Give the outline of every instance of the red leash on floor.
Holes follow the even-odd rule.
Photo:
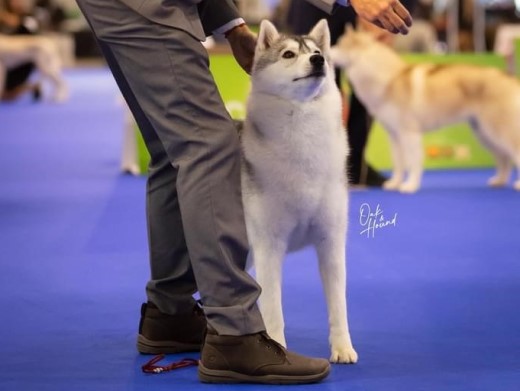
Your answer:
[[[176,362],[164,366],[158,365],[154,365],[161,360],[166,356],[163,354],[154,357],[142,366],[142,371],[145,373],[154,374],[158,374],[185,367],[194,366],[198,366],[198,360],[194,359],[186,358]]]

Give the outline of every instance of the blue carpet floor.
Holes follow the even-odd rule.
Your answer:
[[[158,375],[144,375],[139,367],[149,358],[136,354],[135,341],[139,309],[148,275],[144,205],[144,179],[119,174],[123,116],[114,83],[105,69],[71,69],[66,75],[71,84],[71,100],[64,105],[32,104],[28,99],[0,106],[0,391],[210,390],[265,389],[273,387],[250,385],[219,386],[199,384],[194,367]],[[413,197],[379,191],[352,190],[348,247],[349,311],[352,338],[361,360],[352,366],[335,365],[329,378],[320,384],[297,387],[303,390],[415,391],[420,390],[443,391],[459,390],[516,391],[520,388],[520,194],[508,189],[495,190],[484,187],[491,170],[427,171],[423,189]],[[304,354],[328,357],[326,311],[313,251],[306,250],[289,256],[284,271],[284,300],[289,347]],[[378,229],[368,236],[359,220],[362,204],[381,209],[386,219],[396,218],[396,225]],[[167,363],[189,355],[182,355],[166,357]]]

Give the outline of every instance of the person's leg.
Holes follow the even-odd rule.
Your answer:
[[[5,90],[10,91],[8,90],[13,90],[22,85],[28,82],[28,80],[33,71],[34,71],[35,67],[34,63],[28,62],[19,65],[13,68],[8,70],[6,77],[5,86]]]
[[[185,32],[149,22],[117,2],[106,2],[102,0],[79,0],[81,5],[95,32],[108,62],[152,152],[154,139],[162,145],[174,170],[167,169],[166,159],[152,157],[152,165],[157,164],[153,189],[149,187],[149,200],[172,201],[174,197],[150,197],[150,193],[171,194],[173,185],[177,191],[178,208],[184,234],[184,240],[178,240],[185,248],[171,254],[184,254],[187,250],[209,325],[202,349],[198,372],[201,381],[215,383],[245,382],[294,384],[316,382],[329,375],[330,366],[327,360],[306,357],[287,351],[266,335],[264,325],[256,303],[261,289],[244,270],[247,253],[247,243],[240,188],[240,153],[237,133],[220,97],[209,71],[207,54],[201,44]],[[163,204],[148,204],[148,216],[153,219],[162,212]],[[159,224],[160,238],[167,238],[169,232],[174,235],[170,226]],[[178,276],[166,282],[165,287],[177,280]],[[189,273],[180,272],[182,276],[189,278]],[[192,284],[186,284],[187,293]],[[186,270],[175,267],[169,270]],[[156,289],[160,284],[153,284]]]
[[[4,91],[5,85],[5,79],[7,70],[6,70],[5,66],[1,63],[0,64],[0,95],[2,95]]]
[[[146,202],[148,238],[151,276],[146,286],[147,302],[142,305],[137,348],[139,352],[148,354],[173,353],[185,351],[200,350],[206,327],[206,321],[198,309],[193,296],[197,288],[185,240],[176,186],[178,171],[171,163],[167,153],[124,76],[118,63],[109,47],[105,43],[99,42],[105,57],[138,124],[151,157],[148,168]]]
[[[182,219],[176,187],[178,171],[171,163],[159,139],[152,133],[147,133],[146,144],[153,158],[149,165],[147,184],[147,220],[151,276],[146,288],[148,303],[142,307],[137,347],[140,352],[153,354],[200,350],[206,327],[206,320],[192,297],[197,288],[183,230]],[[146,118],[141,111],[139,124],[146,123]],[[136,112],[140,111],[137,105]]]
[[[178,170],[171,163],[168,155],[148,118],[142,109],[132,89],[123,74],[118,62],[108,45],[100,41],[101,47],[107,61],[132,111],[143,137],[151,158],[148,168],[146,200],[146,210],[151,277],[146,287],[147,298],[159,308],[164,313],[175,314],[191,311],[195,302],[193,295],[197,289],[184,234],[176,183],[177,183]]]
[[[241,200],[238,138],[234,125],[225,108],[209,71],[207,54],[201,43],[183,31],[151,22],[119,3],[92,0],[80,3],[94,30],[113,73],[137,121],[152,155],[152,173],[148,188],[147,212],[148,216],[152,270],[152,280],[146,289],[162,311],[174,312],[188,304],[178,296],[187,297],[195,290],[191,278],[190,260],[209,324],[219,333],[230,335],[250,334],[265,329],[256,304],[260,291],[258,285],[244,270],[248,248]],[[168,156],[158,152],[161,144]]]
[[[354,184],[358,184],[361,182],[363,161],[364,161],[364,149],[366,144],[368,132],[368,114],[365,107],[353,92],[350,101],[349,114],[347,122],[347,128],[350,151],[348,159],[349,181]]]
[[[360,102],[354,92],[351,96],[349,114],[347,122],[347,129],[350,151],[347,162],[348,170],[349,183],[379,187],[383,184],[386,178],[371,167],[367,162],[365,158],[365,151],[370,129],[372,124],[372,120],[365,106]]]
[[[146,288],[148,302],[142,305],[137,346],[139,352],[149,354],[164,354],[200,350],[206,327],[206,321],[193,297],[197,288],[184,236],[177,191],[176,192],[177,171],[171,163],[161,141],[153,131],[142,131],[146,145],[151,157],[147,180],[147,221],[151,276]],[[138,103],[125,78],[121,76],[121,70],[110,50],[104,43],[100,43],[107,60],[123,91],[127,102],[133,109],[136,120],[142,129],[148,130],[153,128]]]
[[[171,163],[159,139],[153,133],[147,136],[146,143],[153,158],[149,165],[147,185],[147,220],[150,255],[151,278],[146,287],[147,296],[148,300],[154,303],[164,312],[173,314],[191,311],[195,303],[193,295],[197,290],[183,229],[183,225],[178,195],[176,187],[178,172]]]
[[[34,62],[27,62],[8,70],[5,75],[5,84],[0,98],[5,101],[10,101],[15,100],[27,93],[31,93],[34,100],[39,100],[41,97],[41,90],[38,83],[31,83],[29,79],[35,68]],[[1,87],[0,91],[2,91]]]

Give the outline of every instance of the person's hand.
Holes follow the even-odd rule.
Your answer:
[[[365,19],[358,18],[358,22],[357,27],[362,30],[372,35],[376,40],[389,46],[393,46],[392,45],[396,36],[389,31],[379,27]]]
[[[0,22],[1,22],[9,27],[14,27],[18,26],[21,22],[21,18],[17,15],[13,13],[5,11],[4,11],[0,9]]]
[[[229,32],[226,35],[234,56],[237,62],[248,74],[251,72],[257,39],[257,37],[245,24],[234,28]]]
[[[397,0],[351,0],[350,3],[355,10],[358,16],[386,30],[396,34],[398,33],[407,34],[412,23],[412,17],[405,7]]]

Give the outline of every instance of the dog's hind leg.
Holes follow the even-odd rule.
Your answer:
[[[259,307],[269,336],[285,347],[287,347],[284,332],[284,322],[282,304],[282,265],[286,250],[286,247],[280,243],[270,243],[266,241],[257,239],[252,241],[251,246],[250,255],[252,258],[256,274],[256,279],[262,289],[259,299]],[[253,234],[250,238],[255,236]]]
[[[497,141],[492,139],[487,131],[484,130],[476,119],[470,119],[469,124],[473,129],[475,135],[482,145],[486,147],[493,156],[496,164],[496,174],[488,180],[488,185],[492,187],[502,187],[506,185],[510,177],[512,168],[512,162],[510,157],[503,147],[497,146]]]
[[[419,189],[421,182],[423,171],[423,162],[424,158],[422,140],[422,134],[418,129],[413,131],[408,131],[403,136],[403,140],[404,148],[403,148],[406,167],[408,172],[408,176],[406,180],[398,189],[403,193],[414,193]]]
[[[502,187],[506,185],[510,177],[512,169],[512,163],[510,157],[505,153],[495,148],[490,148],[490,149],[494,156],[497,167],[495,175],[488,180],[488,185],[492,187]]]
[[[61,74],[62,69],[61,60],[59,57],[59,53],[55,50],[53,42],[45,42],[45,44],[38,48],[35,58],[35,63],[37,68],[43,76],[52,83],[53,91],[53,100],[56,102],[64,102],[68,97],[68,87]]]
[[[515,190],[520,191],[520,147],[519,147],[515,154],[514,161],[516,168],[517,174],[517,178],[514,183],[513,186]]]
[[[331,348],[331,352],[330,361],[334,363],[354,363],[358,361],[358,356],[352,345],[348,324],[347,313],[346,286],[346,258],[345,253],[346,235],[346,210],[345,213],[338,213],[336,217],[325,218],[328,216],[323,216],[324,225],[329,225],[323,229],[323,239],[319,240],[315,245],[318,257],[320,274],[327,303],[329,322],[329,341]],[[343,218],[344,222],[337,221]]]

